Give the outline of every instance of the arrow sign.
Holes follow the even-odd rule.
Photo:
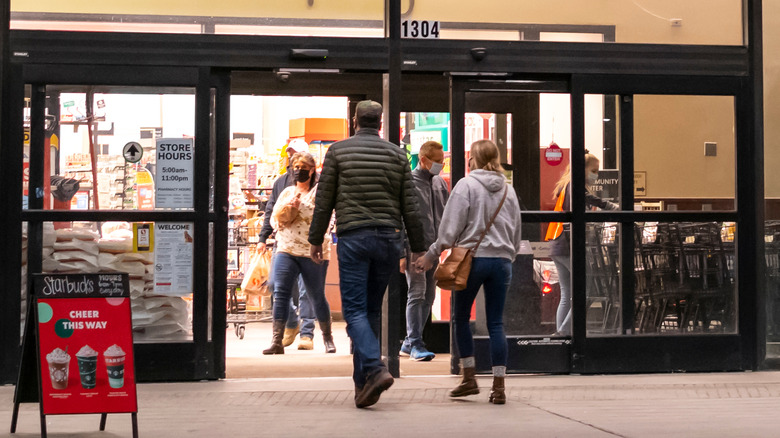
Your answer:
[[[143,147],[137,142],[128,142],[123,149],[123,155],[126,161],[130,163],[135,163],[141,160],[143,153]]]

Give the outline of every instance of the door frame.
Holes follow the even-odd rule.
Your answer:
[[[572,189],[572,272],[574,289],[585,287],[585,224],[589,222],[621,222],[621,266],[633,266],[633,223],[650,221],[735,221],[739,230],[739,241],[736,246],[738,327],[736,334],[680,335],[625,335],[594,337],[585,335],[585,297],[575,295],[573,304],[575,311],[573,362],[572,372],[592,373],[698,371],[748,370],[756,366],[758,346],[765,342],[760,329],[763,310],[758,307],[763,291],[756,274],[763,262],[763,242],[760,232],[763,228],[763,183],[758,184],[761,167],[753,137],[749,77],[679,75],[572,75],[573,126],[572,178],[584,180],[584,94],[619,96],[620,130],[621,211],[585,212],[584,186],[574,185]],[[633,184],[634,162],[633,95],[650,95],[733,96],[735,124],[735,209],[730,211],[672,212],[633,212],[634,197]],[[622,303],[634,303],[634,279],[632,270],[622,270]],[[623,333],[633,333],[633,306],[622,306]]]

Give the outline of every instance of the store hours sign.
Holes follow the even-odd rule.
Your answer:
[[[156,140],[155,204],[156,208],[183,208],[188,209],[194,207],[194,149],[193,138],[161,138]]]

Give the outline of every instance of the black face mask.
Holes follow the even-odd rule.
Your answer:
[[[294,179],[298,182],[304,183],[310,181],[311,177],[310,171],[303,171],[302,173],[301,169],[294,169],[293,172]]]

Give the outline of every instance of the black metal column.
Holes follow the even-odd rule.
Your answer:
[[[580,82],[573,79],[571,98],[571,127],[572,143],[570,160],[571,168],[571,175],[570,192],[572,221],[571,226],[570,243],[572,286],[573,291],[586,291],[585,246],[585,170],[584,95]],[[584,293],[574,293],[572,299],[572,309],[573,325],[572,372],[577,373],[583,371],[585,366],[586,318],[586,297]]]
[[[199,78],[196,90],[195,125],[194,192],[201,195],[194,198],[194,206],[196,217],[194,224],[193,263],[193,311],[192,315],[193,337],[195,348],[195,376],[199,378],[209,378],[212,364],[210,364],[207,344],[208,340],[209,296],[208,292],[209,276],[209,264],[208,260],[210,241],[208,214],[209,210],[209,174],[210,170],[211,106],[212,100],[210,78],[210,69],[202,67],[199,71]],[[226,258],[226,254],[217,255]]]
[[[385,0],[385,36],[388,42],[388,73],[383,74],[383,87],[384,129],[385,139],[400,146],[400,120],[402,93],[401,86],[401,67],[402,59],[400,38],[401,18],[401,0]],[[400,272],[396,275],[392,275],[384,301],[382,316],[381,351],[387,362],[388,369],[395,378],[400,377],[399,358],[400,344],[401,316],[402,308],[400,286]]]
[[[462,81],[454,77],[450,77],[450,113],[451,117],[450,130],[450,147],[451,183],[453,188],[459,180],[465,177],[465,105],[466,101],[465,96],[466,84]],[[455,341],[454,326],[451,315],[450,328],[450,345],[451,359],[450,370],[452,374],[459,374],[459,355]],[[450,309],[454,309],[454,302],[451,295],[450,304]]]
[[[4,287],[1,294],[4,305],[0,307],[0,379],[0,383],[13,383],[17,377],[20,349],[21,287],[21,268],[22,226],[21,222],[23,165],[23,123],[24,89],[22,83],[13,79],[21,76],[21,67],[9,65],[5,49],[2,61],[2,83],[0,100],[3,104],[0,108],[0,162],[5,163],[0,169],[0,180],[4,188],[0,193],[0,201],[3,206],[1,217],[4,232],[0,234],[0,244],[4,249],[0,255],[1,270]],[[3,47],[7,50],[8,1],[2,1],[4,21]]]
[[[213,321],[212,328],[214,371],[216,378],[224,378],[226,367],[225,361],[226,339],[226,314],[224,310],[226,305],[226,283],[227,259],[220,256],[227,253],[229,174],[230,111],[230,76],[228,71],[221,71],[214,74],[216,90],[215,115],[215,139],[214,190],[214,213],[216,217],[214,221],[214,261],[213,272],[214,276],[212,314]]]
[[[622,211],[633,211],[634,193],[633,176],[634,172],[633,113],[633,95],[619,95],[620,133],[621,137],[620,146],[620,199]],[[620,266],[624,267],[621,271],[621,293],[622,333],[627,334],[634,332],[634,301],[635,291],[634,264],[634,222],[622,222],[620,234]]]
[[[737,209],[741,222],[738,232],[737,253],[738,257],[739,327],[745,347],[742,351],[744,369],[757,369],[766,358],[766,292],[764,252],[765,184],[764,180],[763,87],[762,0],[746,0],[745,28],[750,64],[750,73],[742,93],[738,98],[737,136],[738,141],[736,178],[737,182]]]

